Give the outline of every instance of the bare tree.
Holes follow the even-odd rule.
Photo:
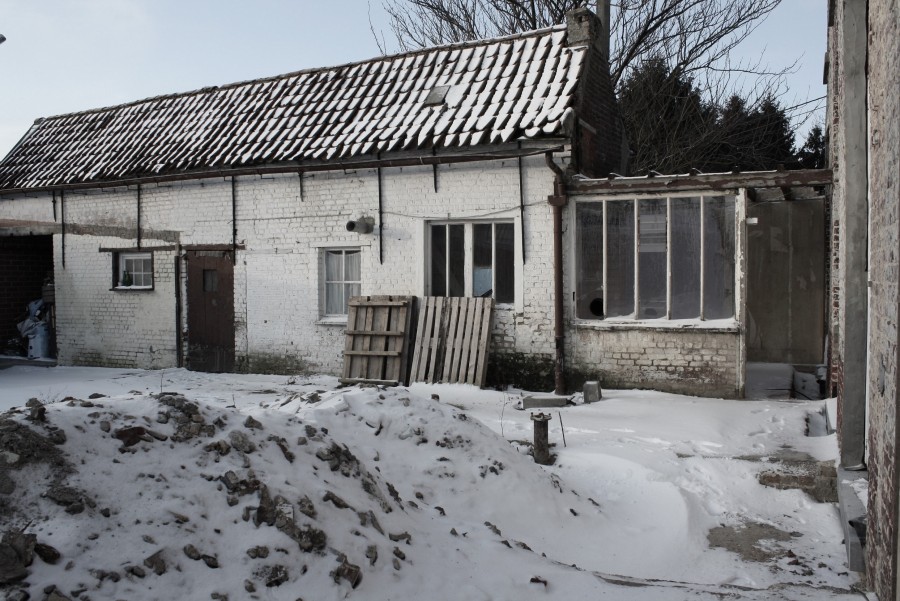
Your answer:
[[[677,76],[699,72],[769,74],[761,64],[731,64],[731,52],[782,0],[620,0],[612,3],[610,31],[611,41],[611,76],[616,87],[627,73],[644,60],[662,58]],[[589,3],[584,0],[384,0],[384,8],[388,15],[391,28],[401,49],[406,50],[462,41],[481,39],[541,28],[564,22],[566,12]]]
[[[391,28],[401,49],[406,50],[463,41],[482,39],[542,28],[564,22],[566,12],[584,4],[583,0],[385,0],[383,6],[389,17]]]
[[[781,0],[611,0],[609,73],[618,96],[629,95],[629,106],[622,106],[631,147],[656,139],[655,156],[633,162],[635,170],[677,168],[688,163],[699,167],[710,164],[710,154],[719,153],[733,132],[719,127],[723,112],[736,93],[743,100],[747,114],[762,111],[771,101],[777,103],[786,93],[785,77],[796,68],[796,61],[772,69],[760,59],[742,62],[733,60],[735,48],[780,4]],[[580,6],[594,4],[596,0],[382,0],[398,45],[404,50],[511,34],[565,22],[565,13]],[[783,109],[796,130],[822,104],[820,98]],[[644,72],[656,64],[666,77],[653,87],[643,86],[639,94],[626,83],[638,73]],[[661,122],[663,115],[686,122],[676,126]],[[686,103],[683,98],[685,81],[695,99]],[[702,149],[702,156],[690,157]]]

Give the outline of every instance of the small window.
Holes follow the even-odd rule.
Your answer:
[[[357,248],[351,249],[336,249],[324,251],[324,280],[323,301],[325,317],[342,317],[347,315],[349,298],[361,295],[361,251]]]
[[[154,284],[152,252],[121,252],[116,255],[115,289],[152,289]]]
[[[463,296],[492,297],[499,303],[513,303],[515,294],[514,235],[514,224],[507,222],[479,222],[467,223],[431,224],[429,228],[430,244],[430,258],[429,295],[459,297]]]

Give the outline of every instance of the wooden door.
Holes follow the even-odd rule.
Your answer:
[[[209,372],[232,372],[234,368],[235,336],[234,317],[234,294],[233,290],[234,272],[231,253],[227,251],[189,251],[186,256],[187,266],[187,366],[191,370]]]

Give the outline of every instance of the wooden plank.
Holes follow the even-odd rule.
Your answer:
[[[402,351],[396,350],[351,350],[344,353],[351,356],[358,356],[370,358],[385,357],[399,357],[402,353]]]
[[[365,378],[340,378],[339,381],[340,383],[349,385],[363,383],[384,385],[387,386],[395,386],[401,383],[396,380],[373,380]]]
[[[372,330],[374,319],[373,305],[369,304],[364,306],[364,315],[365,315],[363,328],[367,330]],[[359,361],[358,377],[364,378],[368,377],[368,369],[369,363],[368,356],[360,354]],[[371,348],[372,337],[367,335],[359,337],[361,341],[360,350],[367,351]]]
[[[406,344],[406,340],[395,336],[389,336],[386,341],[388,350],[400,352],[399,356],[387,359],[384,372],[384,379],[393,379],[401,383],[405,378],[405,362],[408,345]],[[409,332],[407,317],[411,301],[407,301],[406,304],[391,308],[388,323],[388,330],[385,335],[395,332],[401,332],[405,333]]]
[[[426,336],[426,322],[429,310],[430,302],[430,298],[425,297],[419,311],[416,338],[414,342],[412,365],[410,371],[410,382],[422,381],[421,366],[423,362],[423,356],[425,353],[423,342]]]
[[[461,371],[459,379],[462,383],[474,384],[474,365],[478,357],[476,357],[481,324],[480,321],[480,316],[483,310],[484,298],[473,298],[472,309],[468,317],[467,328],[471,323],[471,330],[470,335],[466,342],[466,347],[467,355],[466,360],[461,367]]]
[[[441,378],[440,382],[451,382],[451,367],[457,347],[456,340],[456,331],[459,320],[459,316],[460,298],[450,298],[449,303],[448,319],[445,337],[445,353]]]
[[[439,369],[439,359],[441,348],[442,339],[443,311],[446,299],[443,297],[435,297],[433,316],[433,333],[431,337],[429,346],[430,354],[427,371],[426,382],[433,383],[440,379],[436,376]]]
[[[392,306],[379,306],[369,308],[373,314],[373,330],[379,332],[387,330],[389,322],[389,313]],[[370,357],[366,377],[372,379],[384,379],[385,359],[376,359]],[[370,335],[370,350],[384,352],[387,347],[387,338],[380,335]]]
[[[394,300],[386,301],[377,301],[365,300],[355,301],[350,300],[349,306],[366,307],[403,306],[409,303],[407,301],[398,301]],[[364,297],[367,298],[379,298],[377,297]],[[362,298],[360,297],[352,297],[355,298]]]
[[[387,331],[367,330],[346,330],[344,334],[353,335],[374,335],[390,337],[401,337],[407,335],[406,331],[391,329]],[[400,307],[401,311],[405,307]]]
[[[355,328],[356,324],[356,318],[358,310],[352,303],[353,297],[348,307],[348,328]],[[344,361],[342,377],[347,378],[353,377],[352,370],[352,359],[348,361],[345,357]],[[344,352],[346,357],[347,351],[353,350],[354,338],[351,334],[345,337],[345,345]]]
[[[487,368],[492,330],[494,299],[489,299],[483,312],[482,318],[482,336],[481,334],[478,350],[478,358],[474,382],[478,387],[483,387],[485,383],[487,372]]]
[[[465,298],[460,298],[456,327],[452,333],[454,340],[454,352],[451,360],[448,383],[453,383],[458,382],[459,366],[461,360],[464,352],[464,347],[465,325],[467,320],[468,304],[469,299]]]
[[[469,360],[469,356],[471,348],[471,343],[474,326],[474,317],[477,299],[466,298],[466,310],[465,331],[462,343],[462,349],[458,363],[458,370],[455,382],[467,383],[466,374],[467,372],[466,367]]]

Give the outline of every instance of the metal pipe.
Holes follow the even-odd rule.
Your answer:
[[[137,185],[136,202],[136,245],[139,250],[141,246],[141,186],[140,184]]]
[[[379,264],[383,264],[383,196],[382,173],[381,166],[377,170],[378,196],[378,227],[379,249]]]
[[[236,265],[237,235],[238,235],[236,217],[236,180],[235,176],[231,176],[231,201],[232,223],[232,259],[233,265]]]
[[[565,361],[563,307],[563,261],[562,238],[562,209],[567,203],[568,199],[563,170],[553,161],[552,152],[546,152],[545,157],[546,163],[555,174],[554,187],[554,194],[548,197],[548,202],[552,206],[553,220],[553,260],[554,282],[554,325],[555,347],[555,394],[564,395],[566,390],[565,373]]]
[[[174,258],[174,279],[175,297],[176,353],[176,363],[179,368],[184,367],[183,354],[182,325],[181,276],[181,253],[179,249]]]
[[[525,235],[525,204],[524,181],[524,176],[522,158],[521,156],[516,158],[518,163],[519,187],[520,213],[521,243],[522,263],[526,264]]]
[[[61,225],[61,265],[64,270],[66,266],[66,232],[65,209],[65,201],[64,190],[60,190],[60,203]]]

